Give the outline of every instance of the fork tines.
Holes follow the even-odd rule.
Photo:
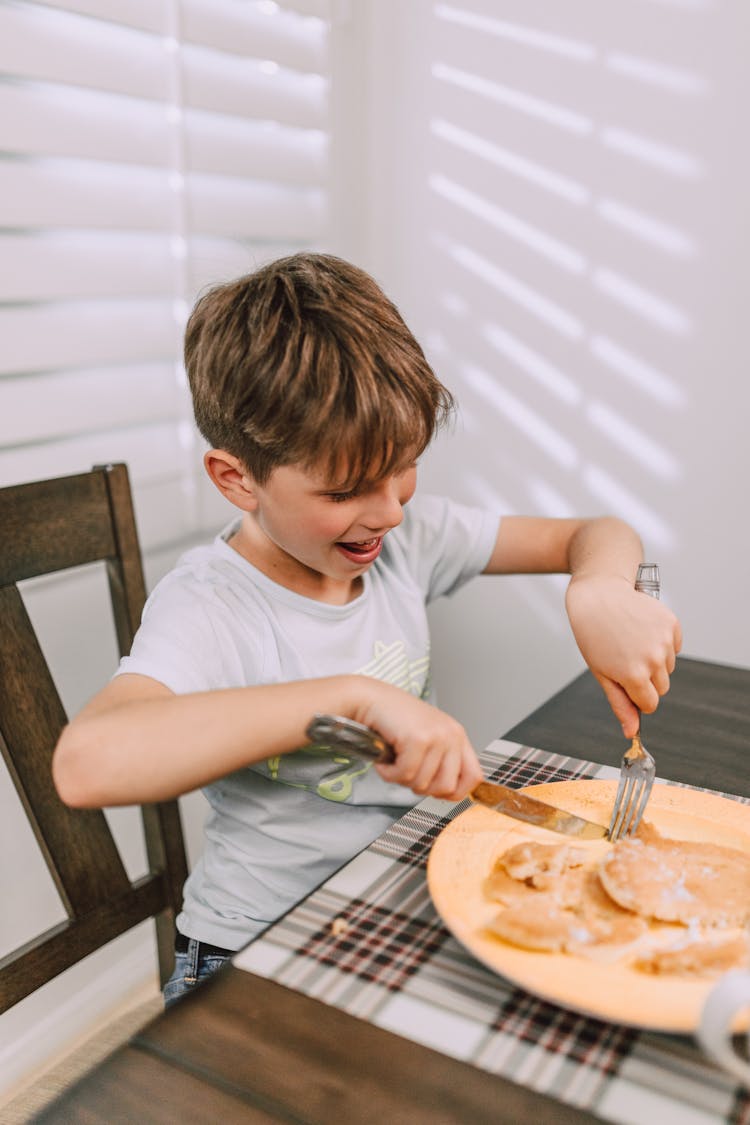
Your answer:
[[[638,740],[633,757],[629,749],[623,759],[619,783],[608,834],[611,841],[616,841],[624,836],[634,834],[638,828],[654,782],[655,774],[655,762]]]

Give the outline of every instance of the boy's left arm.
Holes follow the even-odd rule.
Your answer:
[[[677,618],[663,603],[634,589],[637,569],[642,560],[642,544],[631,527],[613,516],[584,520],[509,516],[501,521],[495,546],[484,573],[568,573],[572,576],[566,594],[566,607],[576,642],[589,668],[602,687],[626,737],[632,737],[639,728],[639,710],[648,713],[655,711],[660,696],[667,692],[677,653],[681,646],[681,630]]]

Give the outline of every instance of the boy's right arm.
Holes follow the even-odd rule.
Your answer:
[[[178,695],[156,680],[141,675],[125,674],[115,677],[63,731],[53,757],[53,776],[61,798],[74,807],[96,807],[154,802],[179,796],[253,763],[297,749],[308,742],[305,730],[314,713],[334,713],[369,724],[396,748],[396,763],[376,767],[386,780],[410,787],[417,793],[459,800],[481,779],[481,770],[463,727],[446,713],[394,686],[367,676],[346,675],[284,683]]]

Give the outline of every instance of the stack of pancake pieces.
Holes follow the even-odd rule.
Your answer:
[[[653,825],[643,822],[636,836],[608,845],[604,853],[567,842],[542,843],[535,840],[515,844],[498,855],[481,888],[486,901],[498,904],[499,911],[487,924],[487,933],[508,944],[539,953],[563,953],[605,962],[619,962],[647,974],[709,978],[747,963],[750,956],[750,854],[721,844],[673,839],[661,836]]]

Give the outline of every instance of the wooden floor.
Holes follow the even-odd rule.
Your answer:
[[[0,1095],[0,1122],[4,1125],[23,1125],[75,1081],[133,1035],[137,1030],[163,1011],[163,1000],[160,992],[150,986],[141,990],[132,1002],[116,1011],[103,1027],[98,1027],[90,1039],[82,1038],[65,1054],[51,1065],[42,1069],[6,1095]]]

